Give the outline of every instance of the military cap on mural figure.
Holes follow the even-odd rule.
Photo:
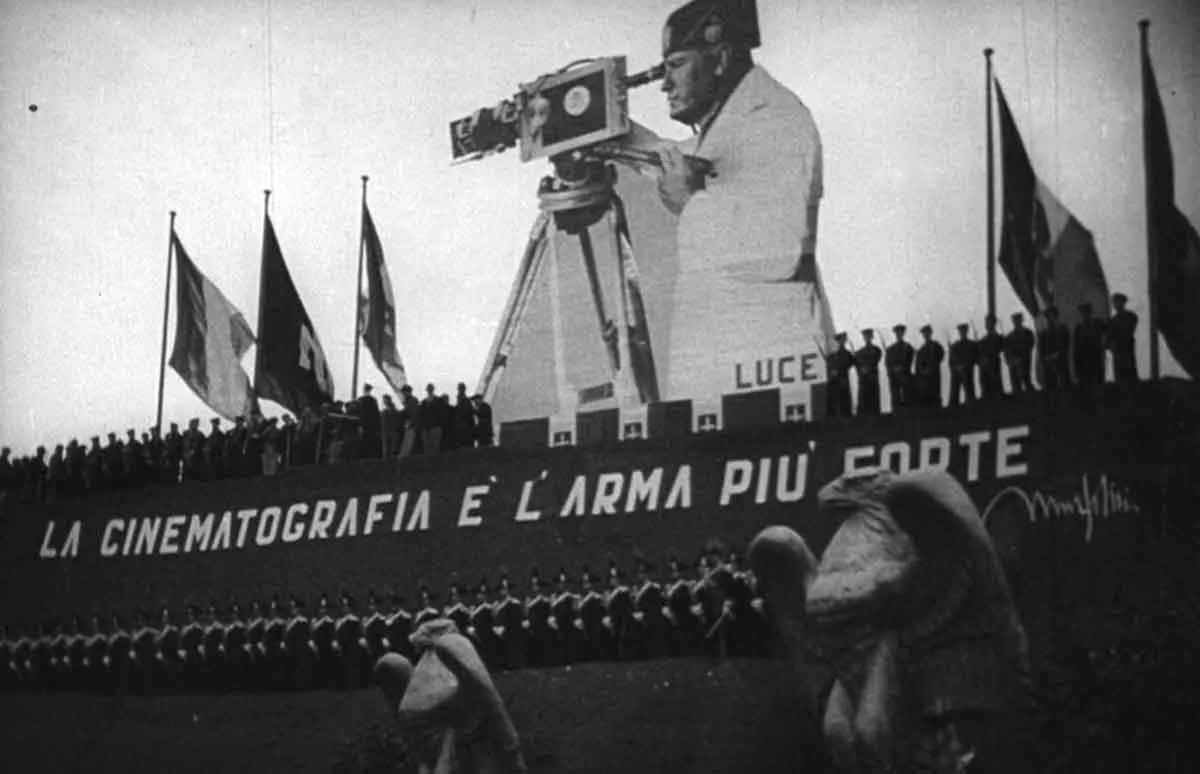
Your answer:
[[[840,518],[840,525],[819,561],[796,532],[787,527],[769,527],[756,537],[748,550],[752,568],[793,659],[802,663],[815,659],[829,665],[836,679],[823,711],[823,732],[839,770],[846,772],[927,770],[925,758],[950,759],[955,766],[933,770],[962,771],[974,759],[971,771],[1029,771],[1027,716],[1032,706],[1025,632],[1013,604],[1001,564],[978,510],[957,480],[941,470],[896,475],[884,470],[836,479],[819,491],[819,508]],[[822,692],[814,682],[809,699],[815,703]]]

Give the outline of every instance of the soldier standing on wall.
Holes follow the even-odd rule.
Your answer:
[[[982,399],[987,400],[997,398],[1003,395],[1003,390],[1001,372],[1001,357],[1004,345],[1004,338],[996,329],[997,321],[995,315],[990,314],[985,317],[985,334],[977,343],[977,349]]]
[[[1023,325],[1023,313],[1017,312],[1011,316],[1013,329],[1006,335],[1004,353],[1008,367],[1012,394],[1017,395],[1032,391],[1030,371],[1034,346],[1034,333]]]
[[[1115,310],[1107,325],[1107,347],[1112,352],[1114,377],[1115,382],[1120,385],[1131,385],[1138,383],[1138,377],[1135,346],[1135,335],[1139,317],[1133,312],[1126,309],[1128,298],[1124,293],[1115,293],[1111,299]]]
[[[858,415],[876,415],[880,413],[880,390],[879,365],[882,358],[882,350],[872,342],[874,331],[870,328],[861,330],[863,345],[854,355],[855,367],[858,377]]]
[[[962,323],[957,326],[959,339],[950,344],[949,363],[951,375],[949,405],[956,406],[960,404],[960,393],[965,396],[965,402],[969,404],[975,402],[975,367],[978,357],[977,343],[969,338],[969,324]]]
[[[1056,306],[1048,306],[1044,311],[1045,325],[1039,336],[1039,353],[1043,370],[1044,388],[1048,391],[1059,391],[1069,388],[1070,380],[1068,360],[1070,347],[1070,334],[1068,328],[1059,321],[1058,312]]]
[[[933,326],[926,324],[919,329],[925,341],[915,354],[915,392],[916,404],[928,408],[936,408],[941,406],[941,365],[946,356],[943,346],[932,338]]]
[[[1089,390],[1105,382],[1105,341],[1104,321],[1094,318],[1092,304],[1085,302],[1079,305],[1080,321],[1074,328],[1073,362],[1075,370],[1075,378],[1081,387]]]
[[[826,356],[828,391],[828,416],[833,417],[850,417],[852,412],[850,381],[849,375],[854,366],[854,356],[846,349],[847,333],[838,331],[835,335],[835,350]]]
[[[897,341],[886,348],[885,363],[887,369],[892,409],[894,413],[899,409],[913,404],[912,383],[915,351],[911,344],[905,341],[906,325],[897,323],[892,329]]]

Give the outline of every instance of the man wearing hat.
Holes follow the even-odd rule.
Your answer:
[[[896,341],[886,348],[885,363],[887,369],[892,408],[893,412],[902,407],[912,405],[913,400],[912,389],[912,374],[915,352],[911,344],[905,341],[906,325],[898,324],[892,326]]]
[[[919,329],[924,341],[915,356],[915,404],[924,407],[940,407],[942,398],[941,393],[941,367],[945,357],[944,347],[932,337],[933,330],[931,325],[925,324]]]
[[[476,445],[481,448],[490,447],[494,444],[494,424],[492,407],[483,398],[481,394],[475,393],[471,398],[474,415],[474,428]]]
[[[727,351],[751,352],[760,359],[790,355],[798,338],[826,339],[832,330],[815,259],[818,204],[822,193],[822,153],[820,136],[810,111],[793,93],[754,62],[751,51],[761,44],[754,0],[693,0],[670,14],[663,28],[663,86],[671,118],[692,128],[696,135],[678,144],[666,143],[659,149],[663,169],[659,181],[659,196],[668,210],[679,214],[677,233],[679,272],[676,282],[667,382],[668,397],[688,397],[700,390],[713,391],[728,378],[727,360],[712,357],[711,330],[722,330]]]
[[[977,343],[977,351],[979,370],[981,393],[983,400],[989,400],[1004,395],[1001,372],[1001,355],[1004,345],[1004,338],[997,330],[997,320],[995,315],[988,314],[985,319],[985,334]]]
[[[400,423],[402,430],[399,453],[399,457],[404,458],[413,454],[417,446],[418,432],[418,421],[420,410],[420,403],[414,395],[411,385],[405,384],[401,389]]]
[[[882,352],[879,347],[873,344],[873,330],[868,328],[861,331],[864,343],[854,354],[854,365],[858,378],[858,394],[857,415],[876,415],[880,413],[880,392],[879,365],[882,358]]]
[[[838,331],[835,336],[836,345],[834,351],[826,355],[826,363],[828,390],[828,401],[827,416],[832,417],[847,417],[852,415],[851,391],[849,374],[854,365],[854,356],[846,349],[847,333]]]
[[[960,323],[957,327],[959,338],[951,344],[949,350],[950,385],[949,406],[956,406],[960,404],[960,395],[964,396],[961,400],[972,404],[975,399],[975,368],[978,357],[976,342],[969,338],[969,323]]]
[[[1038,337],[1038,346],[1042,369],[1043,387],[1049,391],[1059,391],[1067,388],[1070,383],[1068,360],[1070,345],[1070,334],[1068,328],[1060,322],[1056,306],[1051,305],[1044,310],[1045,324]]]
[[[1116,383],[1125,385],[1134,384],[1138,381],[1138,377],[1134,337],[1138,322],[1138,316],[1133,312],[1126,309],[1128,298],[1124,293],[1117,293],[1112,296],[1114,312],[1108,323],[1107,330],[1107,347],[1112,352],[1114,377]]]
[[[1018,395],[1033,390],[1030,378],[1030,368],[1034,343],[1033,331],[1023,326],[1023,313],[1017,312],[1011,315],[1013,329],[1005,336],[1004,353],[1009,372],[1010,388],[1013,395]]]
[[[1073,362],[1076,380],[1083,388],[1091,388],[1104,383],[1105,370],[1104,322],[1094,317],[1092,306],[1088,301],[1078,305],[1080,319],[1073,331],[1074,346],[1073,351]]]
[[[368,383],[363,383],[363,394],[357,399],[357,413],[361,421],[362,443],[362,458],[379,458],[382,452],[381,427],[381,416],[378,402],[372,394],[373,386]]]

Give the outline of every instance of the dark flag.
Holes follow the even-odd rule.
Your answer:
[[[171,238],[178,272],[176,337],[169,364],[201,399],[218,414],[229,420],[258,411],[258,402],[240,362],[241,358],[254,342],[254,337],[242,314],[196,266],[190,259],[176,234],[172,231]]]
[[[1200,239],[1195,228],[1175,205],[1173,157],[1163,106],[1148,51],[1143,47],[1142,67],[1144,108],[1144,127],[1143,131],[1148,225],[1150,232],[1150,261],[1154,267],[1155,282],[1152,290],[1157,309],[1158,326],[1172,354],[1192,378],[1200,378],[1200,281]]]
[[[306,406],[316,408],[322,403],[333,400],[334,386],[326,358],[310,319],[302,303],[283,258],[271,221],[265,216],[260,287],[258,341],[255,375],[255,387],[259,396],[275,401],[297,414]]]
[[[1036,176],[1000,86],[996,81],[1000,131],[1003,181],[1003,204],[1001,242],[998,261],[1023,305],[1035,316],[1052,304],[1063,310],[1073,310],[1086,301],[1102,318],[1108,315],[1108,288],[1091,233],[1068,211]]]
[[[377,366],[394,390],[398,391],[407,384],[405,369],[397,352],[396,335],[395,302],[392,288],[385,263],[381,243],[369,211],[364,202],[363,209],[363,238],[365,246],[368,293],[366,298],[361,301],[364,307],[360,325],[361,334]]]

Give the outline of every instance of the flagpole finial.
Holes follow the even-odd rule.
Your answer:
[[[1144,18],[1138,21],[1138,26],[1144,31],[1150,24],[1150,20]]]
[[[985,58],[990,58],[994,52],[994,49],[990,47],[984,47],[983,52]]]

